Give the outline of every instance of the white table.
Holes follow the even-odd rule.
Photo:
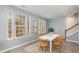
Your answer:
[[[50,43],[50,52],[52,52],[52,42],[55,38],[59,36],[60,35],[54,34],[50,35],[49,33],[48,35],[44,35],[39,37],[39,39],[41,39],[48,40]]]

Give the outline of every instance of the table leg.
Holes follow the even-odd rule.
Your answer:
[[[52,41],[50,41],[50,54],[52,51]]]

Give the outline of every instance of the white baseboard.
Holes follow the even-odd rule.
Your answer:
[[[79,42],[78,41],[68,40],[66,38],[66,41],[73,42],[79,44]]]
[[[14,49],[20,47],[24,45],[29,44],[38,40],[37,38],[36,40],[32,40],[32,41],[21,44],[14,47],[10,48],[0,51],[0,53],[1,53]]]

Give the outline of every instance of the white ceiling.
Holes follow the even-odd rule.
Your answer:
[[[67,16],[72,14],[78,11],[77,8],[78,10],[78,6],[70,5],[20,5],[16,6],[19,7],[25,10],[35,14],[46,18],[51,19],[62,16]]]

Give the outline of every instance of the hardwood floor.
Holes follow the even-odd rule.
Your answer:
[[[42,51],[40,48],[39,50],[38,43],[39,42],[34,42],[34,43],[27,45],[21,46],[23,47],[16,48],[12,50],[5,52],[6,53],[50,53],[49,49],[46,51]],[[79,44],[74,43],[70,42],[64,42],[63,46],[59,49],[52,48],[52,53],[79,53]]]

